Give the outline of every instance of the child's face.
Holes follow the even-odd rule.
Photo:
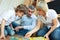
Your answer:
[[[19,12],[18,10],[17,15],[17,16],[21,17],[25,14],[23,12]]]

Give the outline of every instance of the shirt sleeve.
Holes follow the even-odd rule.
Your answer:
[[[8,11],[8,12],[3,13],[2,18],[6,20],[7,21],[13,14],[13,12],[12,11]]]
[[[50,11],[52,12],[51,16],[53,20],[54,19],[58,17],[58,16],[55,10]]]

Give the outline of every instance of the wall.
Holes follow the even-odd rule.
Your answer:
[[[20,4],[24,3],[24,0],[0,0],[0,15],[9,9],[11,9],[15,7]]]

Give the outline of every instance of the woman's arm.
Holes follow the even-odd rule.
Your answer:
[[[1,23],[1,37],[0,38],[4,38],[5,37],[4,32],[4,31],[6,20],[3,19]]]
[[[51,40],[49,39],[49,35],[57,28],[57,25],[58,19],[56,18],[52,20],[52,26],[50,30],[43,36],[46,37],[47,40]]]
[[[52,20],[52,27],[51,28],[47,33],[48,37],[57,27],[57,25],[58,19],[56,18]]]

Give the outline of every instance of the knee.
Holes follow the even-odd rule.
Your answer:
[[[37,33],[36,35],[39,36],[43,36],[47,33],[48,29],[46,28],[42,28],[44,29],[40,29]]]
[[[16,32],[12,31],[10,33],[11,36],[15,35],[15,33]]]
[[[36,36],[37,35],[38,36],[43,36],[47,33],[41,31],[37,32]]]
[[[56,40],[60,40],[60,29],[57,29],[51,33],[51,39]]]
[[[50,39],[53,40],[60,40],[60,38],[58,34],[54,35],[51,35]]]
[[[20,24],[13,22],[12,21],[12,25],[15,29],[15,27],[20,25]]]

